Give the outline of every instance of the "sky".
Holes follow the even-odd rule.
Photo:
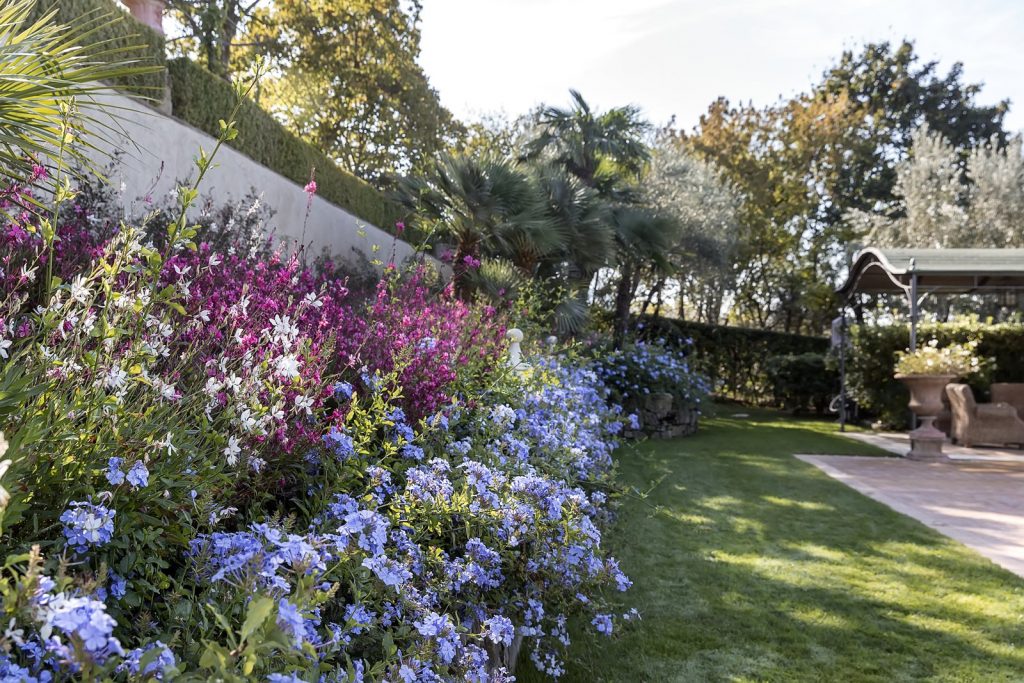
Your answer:
[[[624,104],[638,104],[653,123],[663,125],[675,116],[677,126],[689,130],[716,97],[763,106],[807,89],[843,51],[870,41],[912,39],[921,58],[938,61],[943,74],[955,61],[963,62],[966,81],[985,83],[978,101],[988,105],[1009,97],[1012,106],[1006,121],[1009,130],[1024,130],[1024,0],[423,0],[421,63],[445,106],[465,121],[490,113],[522,114],[539,102],[567,105],[569,88],[577,88],[591,104],[603,109]]]

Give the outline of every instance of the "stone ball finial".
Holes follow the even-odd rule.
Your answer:
[[[511,328],[506,331],[506,336],[511,342],[516,343],[522,342],[524,338],[524,334],[520,329],[516,328]]]

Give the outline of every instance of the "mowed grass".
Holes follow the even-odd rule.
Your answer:
[[[748,411],[749,418],[735,417],[737,411],[719,410],[720,417],[706,420],[696,436],[667,442],[647,442],[620,452],[619,463],[624,483],[647,495],[627,498],[606,541],[636,585],[619,600],[623,610],[635,605],[644,615],[641,622],[629,626],[616,621],[616,633],[610,639],[576,630],[568,681],[1024,681],[1024,582],[963,546],[859,494],[794,457],[793,453],[884,455],[881,451],[838,436],[830,423],[788,419],[762,411]],[[541,680],[524,660],[519,681]]]

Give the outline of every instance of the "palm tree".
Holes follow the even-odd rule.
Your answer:
[[[597,189],[603,197],[612,199],[624,180],[636,180],[649,159],[648,145],[644,142],[651,125],[641,118],[640,110],[634,106],[617,107],[602,113],[596,113],[578,91],[570,90],[573,105],[569,108],[547,106],[542,108],[536,116],[536,133],[525,145],[524,158],[529,160],[546,159],[561,166],[588,186]]]
[[[159,67],[139,63],[132,55],[142,47],[114,48],[95,37],[118,16],[89,15],[75,28],[58,25],[54,20],[56,9],[33,21],[35,0],[0,0],[0,171],[6,178],[21,181],[33,177],[33,167],[46,163],[45,159],[57,159],[58,163],[75,162],[88,167],[89,136],[82,133],[86,128],[94,135],[102,135],[116,125],[116,114],[95,95],[110,88],[102,82],[138,74],[151,73]]]
[[[546,215],[545,207],[533,177],[513,161],[488,155],[478,157],[446,155],[437,162],[431,177],[402,179],[397,196],[408,207],[418,212],[420,221],[427,224],[429,229],[445,234],[453,240],[455,248],[453,266],[457,289],[464,297],[473,291],[471,274],[483,258],[500,258],[509,261],[524,275],[533,276],[541,261],[564,248],[566,237],[564,230]]]
[[[610,231],[615,247],[615,257],[607,264],[616,266],[619,275],[615,300],[615,320],[616,342],[621,344],[628,324],[631,304],[643,270],[665,271],[670,265],[665,255],[672,242],[671,237],[677,230],[677,226],[635,206],[640,200],[637,184],[650,158],[650,153],[646,138],[651,126],[642,119],[638,108],[631,106],[614,108],[602,113],[595,112],[578,92],[571,92],[573,103],[570,108],[544,107],[536,116],[536,135],[527,143],[524,158],[545,160],[559,166],[596,192],[612,206]]]

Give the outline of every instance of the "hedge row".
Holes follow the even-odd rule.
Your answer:
[[[234,105],[234,92],[230,85],[188,59],[166,60],[165,41],[159,33],[136,21],[114,0],[39,0],[32,13],[35,20],[56,9],[55,22],[83,30],[94,27],[96,31],[89,36],[91,43],[101,45],[122,60],[128,58],[165,67],[163,71],[127,77],[113,84],[130,93],[156,99],[163,98],[170,77],[173,113],[179,118],[212,135],[219,133],[219,120],[225,117]],[[375,188],[340,168],[327,156],[288,131],[269,114],[254,103],[246,103],[238,118],[239,136],[231,143],[237,150],[291,180],[304,185],[315,166],[318,194],[360,218],[387,231],[404,216],[404,211]]]
[[[862,409],[876,415],[886,425],[901,426],[906,423],[908,413],[907,406],[909,396],[903,385],[893,379],[893,367],[896,353],[909,347],[909,327],[903,324],[883,326],[852,326],[851,331],[852,348],[848,360],[848,384],[851,395]],[[922,324],[918,331],[919,344],[936,338],[941,345],[978,340],[978,353],[981,357],[994,359],[983,373],[968,379],[978,400],[987,400],[989,387],[992,382],[1024,382],[1024,324],[1018,323],[987,324],[973,320],[962,320],[949,323]]]
[[[73,27],[78,31],[89,31],[89,43],[100,47],[100,52],[110,53],[111,59],[119,61],[130,60],[146,65],[166,65],[164,36],[135,20],[123,10],[115,0],[38,0],[32,12],[32,20],[38,20],[56,8],[55,23]],[[162,70],[123,78],[112,84],[130,93],[153,99],[163,98],[167,75]]]
[[[663,338],[669,343],[683,343],[692,339],[693,351],[691,357],[696,368],[710,379],[713,392],[717,397],[764,405],[788,406],[793,408],[806,407],[791,405],[794,394],[787,386],[786,376],[791,372],[783,368],[794,363],[824,366],[824,356],[829,350],[829,341],[825,338],[738,327],[713,325],[662,318],[647,317],[641,321],[643,336],[650,338]],[[820,396],[808,394],[808,403],[820,404]],[[806,354],[817,355],[822,360],[818,364]],[[832,380],[830,374],[826,384],[831,388]],[[822,384],[821,377],[815,378],[818,385]],[[788,362],[782,357],[792,357]]]
[[[403,216],[403,210],[366,182],[340,168],[325,154],[286,129],[267,112],[253,102],[246,101],[238,115],[238,137],[229,144],[243,154],[297,183],[304,185],[309,181],[311,169],[316,168],[317,194],[361,218],[387,231]],[[168,60],[173,112],[175,116],[212,135],[219,134],[219,121],[227,116],[235,104],[235,93],[232,85],[186,58]]]

